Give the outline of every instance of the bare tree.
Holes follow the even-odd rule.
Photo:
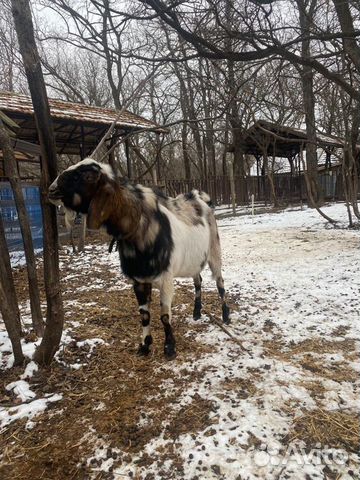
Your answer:
[[[6,327],[12,346],[15,361],[15,365],[21,364],[24,359],[20,339],[21,331],[20,314],[18,306],[17,297],[12,274],[9,252],[8,251],[2,219],[0,214],[0,311]]]
[[[46,327],[42,341],[35,354],[35,360],[42,364],[49,364],[59,346],[63,328],[64,316],[61,293],[59,268],[57,220],[55,207],[50,204],[47,199],[47,193],[48,187],[57,174],[57,162],[55,141],[49,107],[38,52],[35,41],[31,13],[28,0],[12,0],[12,10],[19,43],[19,47],[23,60],[33,104],[38,135],[40,142],[42,163],[41,184],[41,198],[43,215],[44,235],[44,276],[47,306]]]

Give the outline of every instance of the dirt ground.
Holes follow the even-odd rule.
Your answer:
[[[194,361],[209,348],[193,340],[194,334],[207,329],[205,324],[193,325],[190,334],[185,319],[192,314],[193,289],[180,286],[176,288],[174,304],[186,305],[175,322],[177,345],[181,382],[177,381],[176,388],[167,391],[161,386],[171,373],[162,367],[166,362],[163,355],[163,330],[160,323],[159,296],[157,291],[153,291],[152,320],[153,350],[148,358],[136,357],[140,336],[140,324],[137,312],[137,304],[130,288],[118,291],[96,291],[95,306],[93,290],[77,292],[78,277],[65,281],[63,285],[66,318],[74,316],[73,303],[78,301],[83,307],[76,312],[76,320],[82,324],[80,328],[73,328],[71,335],[75,341],[62,349],[59,359],[63,365],[54,362],[52,366],[35,374],[31,383],[38,395],[61,390],[64,396],[60,408],[50,409],[45,412],[32,430],[26,432],[23,421],[10,426],[1,436],[0,450],[4,451],[5,462],[0,466],[0,478],[26,479],[76,479],[87,478],[95,473],[95,478],[112,478],[111,474],[100,472],[96,475],[96,460],[87,466],[84,459],[92,453],[93,443],[84,441],[83,435],[90,427],[95,429],[99,438],[105,437],[110,446],[107,450],[107,456],[114,458],[116,464],[121,461],[111,448],[119,448],[130,456],[139,452],[150,439],[160,434],[162,422],[171,414],[168,405],[176,403],[179,392],[186,389],[186,384],[196,379],[196,373],[181,369],[181,361]],[[174,451],[163,452],[164,459],[171,457],[176,460],[176,439],[180,434],[206,428],[212,404],[200,398],[194,398],[193,403],[173,417],[166,429],[166,436],[174,441]],[[89,357],[87,347],[82,350],[75,346],[75,342],[98,336],[110,345],[100,346]],[[20,268],[15,277],[19,300],[23,302],[27,300],[26,271]],[[204,292],[204,303],[220,313],[221,309],[215,292]],[[17,378],[21,367],[7,371],[2,377],[2,387]],[[113,274],[104,268],[100,276],[107,287],[113,286]],[[151,418],[150,427],[138,427],[139,422],[145,414]],[[65,366],[75,361],[85,364],[80,370],[74,370]],[[89,284],[100,278],[98,270],[91,279],[88,275],[85,282]],[[7,405],[11,400],[3,391],[0,405]],[[71,275],[72,269],[70,261],[65,276]],[[146,457],[141,460],[143,466],[149,461]],[[177,466],[181,473],[181,461]],[[39,269],[40,279],[43,272]],[[100,403],[101,409],[95,410]]]

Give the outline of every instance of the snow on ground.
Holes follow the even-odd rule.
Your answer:
[[[36,398],[36,393],[32,391],[27,380],[31,379],[34,373],[38,371],[38,366],[34,361],[30,361],[24,368],[24,372],[20,375],[20,379],[10,383],[5,386],[5,390],[13,396],[17,398],[15,407],[11,406],[0,406],[0,432],[12,422],[26,418],[30,420],[39,414],[45,411],[49,404],[56,402],[62,399],[62,392],[47,395],[43,398]],[[76,370],[87,364],[77,360],[72,364],[61,359],[61,353],[65,346],[73,343],[75,347],[79,349],[87,346],[87,352],[86,357],[90,358],[96,347],[107,343],[99,338],[90,338],[80,342],[73,339],[71,329],[65,329],[63,332],[59,350],[55,356],[55,361],[63,365],[64,367]],[[12,354],[11,343],[6,333],[0,331],[0,371],[8,369],[13,365],[14,359]],[[22,342],[23,352],[26,358],[32,359],[35,352],[36,347],[40,342],[40,340],[32,341],[28,341],[23,337]],[[29,423],[33,428],[34,422]]]
[[[220,238],[222,243],[225,285],[236,305],[229,331],[242,342],[244,349],[204,316],[200,321],[208,327],[196,336],[197,341],[208,346],[208,351],[195,361],[183,361],[180,351],[176,361],[159,365],[159,369],[171,372],[171,379],[167,378],[158,395],[171,389],[184,370],[197,373],[196,377],[169,407],[169,415],[177,417],[185,406],[189,407],[200,398],[212,404],[209,424],[201,431],[180,434],[176,440],[176,455],[181,459],[183,471],[177,475],[172,458],[164,460],[163,453],[174,441],[165,436],[168,420],[164,417],[162,434],[149,441],[144,451],[130,459],[126,452],[113,448],[114,457],[107,455],[106,441],[90,429],[84,433],[84,441],[93,438],[93,453],[83,460],[97,478],[98,473],[112,471],[115,478],[160,478],[252,480],[259,479],[267,480],[284,479],[302,480],[331,478],[352,479],[359,466],[359,457],[353,453],[319,444],[311,453],[306,447],[306,438],[299,441],[290,439],[294,419],[317,409],[329,413],[342,411],[354,414],[359,409],[358,386],[359,362],[353,354],[359,351],[360,276],[360,231],[329,227],[314,210],[306,208],[250,215],[242,208],[236,217],[229,216],[229,208],[218,209]],[[104,245],[91,245],[80,255],[74,256],[65,279],[78,282],[78,288],[94,289],[94,305],[97,292],[104,288],[103,269],[110,269],[114,274],[114,284],[106,289],[121,290],[129,286],[119,274],[118,253],[107,254]],[[61,400],[61,391],[40,399],[32,399],[28,380],[35,368],[32,361],[19,380],[6,387],[26,402],[6,414],[0,407],[0,421],[6,424],[23,416],[30,418],[45,409],[48,402]],[[339,227],[346,226],[346,210],[342,203],[323,208],[327,214],[340,221]],[[0,365],[4,368],[11,366],[8,342],[0,331]],[[86,344],[90,355],[94,347],[105,342],[100,337],[75,343],[80,347]],[[215,290],[210,271],[203,274],[203,288]],[[98,274],[98,280],[87,286],[86,277],[95,270]],[[74,341],[69,330],[64,330],[63,345]],[[82,310],[81,299],[75,299],[66,306]],[[77,318],[69,312],[67,321],[74,327],[78,326]],[[142,466],[141,457],[146,453],[153,461]],[[31,359],[35,346],[24,344]],[[188,317],[189,335],[194,321]],[[181,312],[182,305],[176,305],[176,312]],[[82,368],[73,363],[70,368]],[[120,466],[114,459],[122,459]]]
[[[11,423],[25,418],[29,420],[33,419],[36,416],[44,412],[50,403],[61,401],[62,397],[62,394],[53,394],[47,396],[43,398],[36,399],[32,401],[23,403],[18,405],[14,407],[6,408],[0,408],[0,428],[2,429],[7,426]],[[32,428],[34,426],[34,422],[27,422],[28,428]]]
[[[62,399],[62,392],[45,395],[43,398],[36,398],[36,393],[32,391],[28,382],[39,369],[38,365],[32,360],[36,349],[41,340],[25,336],[21,339],[22,348],[25,358],[31,360],[26,366],[22,374],[20,374],[20,379],[5,385],[5,390],[15,398],[16,407],[10,405],[4,406],[0,406],[0,432],[6,427],[13,422],[24,418],[28,419],[27,427],[32,428],[35,423],[29,421],[39,414],[45,411],[49,404],[56,402]],[[97,346],[107,344],[102,338],[89,338],[85,340],[78,341],[73,338],[73,328],[65,328],[63,331],[59,349],[55,356],[55,360],[66,368],[77,370],[87,364],[77,359],[72,363],[63,359],[61,354],[66,346],[73,344],[74,348],[79,350],[86,349],[85,359],[89,359]],[[14,362],[10,339],[0,323],[0,370],[7,370],[13,366]],[[25,313],[22,318],[25,328],[30,328],[30,319]],[[20,310],[23,314],[28,308],[28,301],[24,305],[20,305]],[[73,327],[80,325],[75,321],[70,321],[69,324]],[[85,308],[86,304],[81,306]]]
[[[360,307],[360,232],[332,228],[328,229],[317,212],[311,209],[306,209],[262,215],[226,218],[219,222],[223,252],[224,274],[228,288],[238,296],[238,302],[245,310],[240,310],[240,314],[250,314],[255,322],[265,319],[273,321],[280,333],[286,336],[287,341],[299,341],[312,335],[327,338],[335,328],[345,322],[349,328],[348,337],[358,333],[358,322]],[[246,303],[240,299],[249,295],[259,297],[271,306],[270,312],[260,309],[259,314],[246,312]],[[336,204],[323,210],[334,218],[346,221],[346,212],[343,204]]]
[[[25,255],[23,251],[12,251],[14,252],[10,252],[10,259],[12,267],[20,267],[26,264],[26,262]],[[42,253],[42,249],[41,248],[39,249],[35,249],[34,251],[36,256],[38,256]]]
[[[328,343],[356,340],[359,349],[360,274],[360,231],[328,228],[316,211],[306,208],[249,216],[228,217],[229,210],[222,209],[219,227],[222,244],[225,283],[240,309],[232,315],[230,331],[243,341],[244,351],[215,326],[211,326],[197,340],[214,346],[214,350],[194,363],[181,364],[182,368],[203,372],[202,377],[183,393],[173,410],[173,415],[197,395],[214,403],[213,424],[195,435],[185,434],[177,438],[177,453],[183,460],[184,472],[179,478],[267,479],[290,478],[294,480],[325,479],[329,471],[337,478],[354,478],[350,472],[358,471],[359,457],[354,454],[320,445],[309,456],[303,441],[284,444],[284,438],[289,434],[293,417],[320,407],[328,412],[341,411],[357,412],[360,405],[357,389],[360,382],[336,381],[322,377],[320,373],[302,367],[310,352],[306,349],[292,354],[293,347],[311,341]],[[129,464],[125,463],[114,469],[114,475],[144,478],[150,473],[158,476],[159,467],[165,476],[174,469],[171,461],[159,465],[155,460],[151,467],[138,467],[140,456]],[[315,352],[315,359],[324,365],[339,364],[351,371],[355,362],[346,359],[340,354],[321,354]],[[323,209],[327,214],[340,221],[340,226],[346,226],[346,211],[344,205],[338,204]],[[169,441],[160,436],[147,444],[146,451],[153,458],[166,447]],[[275,356],[267,351],[266,342],[275,342],[283,345],[284,359]],[[323,398],[313,398],[306,385],[321,385],[324,390]],[[173,372],[174,383],[179,375],[178,362],[165,366]],[[214,288],[209,271],[203,277],[204,288]],[[247,389],[231,389],[231,385],[240,385],[254,384],[251,396]]]

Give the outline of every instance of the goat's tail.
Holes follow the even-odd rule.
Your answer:
[[[216,208],[215,207],[210,197],[207,193],[203,191],[199,191],[199,196],[209,207],[214,208]]]

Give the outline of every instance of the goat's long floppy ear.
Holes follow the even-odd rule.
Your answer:
[[[90,229],[99,229],[101,226],[109,217],[113,208],[113,201],[114,189],[108,182],[107,184],[100,186],[90,203],[87,216],[87,227]]]

